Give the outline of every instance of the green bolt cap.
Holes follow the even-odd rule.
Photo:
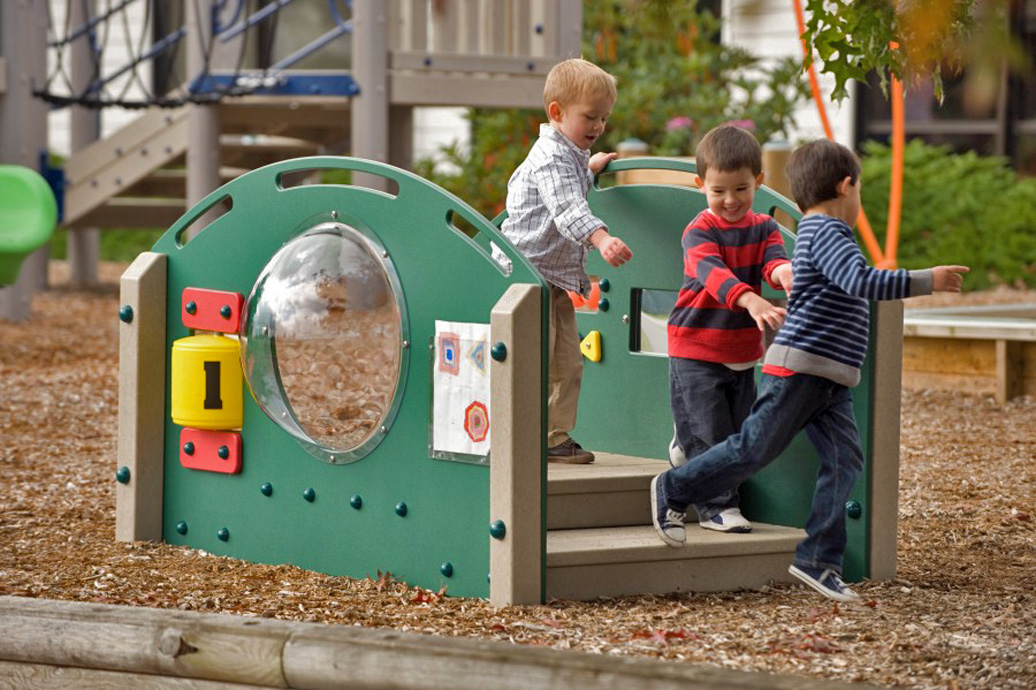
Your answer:
[[[227,528],[223,527],[218,530],[216,535],[219,540],[226,542],[229,538],[229,532]]]
[[[195,447],[193,442],[187,441],[183,446],[183,450],[185,454],[190,455],[194,454]]]
[[[357,510],[361,509],[363,504],[363,500],[361,496],[357,494],[352,496],[349,502],[351,507]]]
[[[221,445],[218,449],[217,453],[220,458],[226,460],[229,456],[229,450],[227,446]]]
[[[225,319],[229,319],[232,313],[231,307],[228,305],[223,305],[220,310],[220,315]]]
[[[197,309],[197,305],[194,301],[190,301],[186,304],[185,309],[187,313],[192,315],[196,313]]]
[[[119,308],[118,316],[121,321],[125,323],[129,323],[132,322],[134,314],[133,308],[129,305],[124,305]]]
[[[188,525],[186,521],[181,521],[177,523],[175,528],[177,532],[181,535],[186,535],[188,531]]]
[[[507,346],[502,342],[497,342],[492,345],[491,350],[491,356],[495,361],[501,362],[505,360],[507,355]]]
[[[311,487],[306,489],[305,489],[302,495],[305,500],[312,503],[315,499],[315,490]]]
[[[406,502],[401,501],[395,505],[395,510],[396,514],[401,517],[405,517],[408,512],[408,508]]]
[[[491,523],[489,530],[491,536],[496,539],[501,540],[506,536],[506,526],[503,520],[496,520]]]
[[[599,288],[601,292],[605,292],[609,291],[610,287],[610,280],[606,279],[600,279],[599,284]]]
[[[452,577],[453,573],[453,567],[451,563],[447,561],[443,563],[440,567],[440,571],[444,577]]]
[[[261,484],[260,490],[263,495],[268,497],[272,495],[273,489],[272,484],[268,482]]]
[[[122,466],[117,469],[116,476],[117,481],[122,484],[128,484],[131,478],[131,474],[130,469],[126,466]]]
[[[845,507],[847,516],[851,519],[859,519],[862,515],[862,506],[858,501],[852,500],[846,503]]]
[[[600,297],[598,307],[600,312],[606,312],[609,310],[610,304],[608,299],[604,297]]]

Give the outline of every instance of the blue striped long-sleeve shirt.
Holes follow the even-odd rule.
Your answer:
[[[805,216],[799,223],[792,265],[794,279],[786,319],[765,357],[765,364],[824,377],[847,386],[857,386],[868,343],[869,329],[869,301],[898,299],[932,293],[932,270],[883,270],[868,266],[849,226],[842,220],[821,214]]]

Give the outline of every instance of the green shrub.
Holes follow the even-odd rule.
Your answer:
[[[149,250],[165,231],[164,227],[149,229],[106,230],[101,232],[100,247],[99,253],[101,261],[131,262],[142,252]],[[58,229],[52,237],[50,245],[51,251],[51,258],[62,260],[67,258],[67,243],[68,229]]]
[[[945,264],[966,264],[973,270],[964,281],[968,290],[982,289],[997,284],[1036,287],[1036,178],[1019,178],[1004,158],[980,156],[974,153],[952,154],[947,147],[931,146],[914,139],[905,146],[903,196],[898,257],[899,266],[912,269]],[[881,245],[885,247],[891,172],[891,151],[887,145],[870,142],[864,145],[862,198],[864,209]]]

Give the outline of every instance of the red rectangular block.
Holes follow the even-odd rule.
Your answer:
[[[183,325],[192,329],[224,333],[238,333],[245,298],[240,293],[189,287],[183,290],[181,314]]]
[[[180,463],[184,468],[222,473],[235,474],[241,471],[243,454],[242,439],[238,432],[205,430],[183,427],[180,436]]]

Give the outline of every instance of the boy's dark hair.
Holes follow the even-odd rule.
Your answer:
[[[746,168],[751,169],[754,176],[762,173],[762,149],[755,137],[745,129],[731,125],[724,125],[708,131],[698,145],[695,154],[695,163],[698,176],[704,178],[709,168],[722,172],[732,172]]]
[[[855,185],[859,178],[861,167],[859,160],[851,150],[844,146],[828,139],[818,139],[799,147],[792,153],[786,168],[791,187],[792,196],[799,208],[804,212],[822,202],[837,198],[837,185],[848,176]]]

